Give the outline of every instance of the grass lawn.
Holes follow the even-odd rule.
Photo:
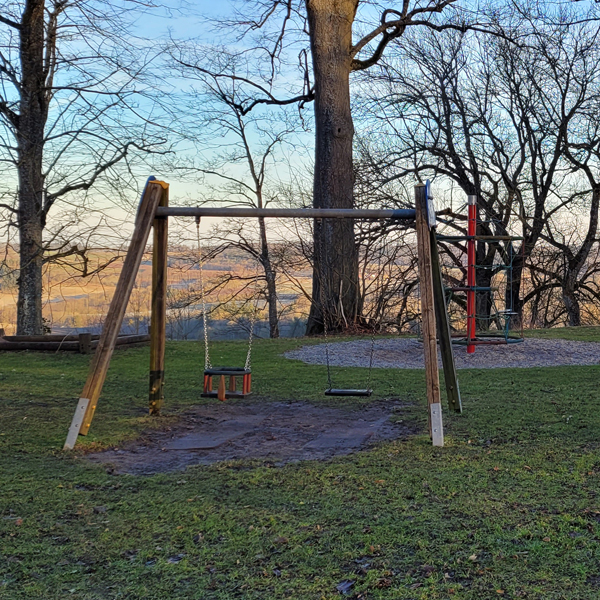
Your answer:
[[[409,404],[398,416],[423,432],[403,441],[382,444],[373,450],[326,462],[305,462],[275,468],[266,463],[234,462],[147,477],[111,474],[80,459],[84,449],[116,445],[149,427],[166,425],[189,407],[205,400],[199,399],[203,353],[198,342],[168,343],[165,415],[157,420],[146,415],[148,348],[117,351],[91,429],[74,454],[60,451],[87,372],[89,357],[78,355],[0,354],[0,599],[285,599],[476,599],[509,598],[582,600],[600,598],[600,366],[459,371],[464,410],[462,416],[445,412],[446,448],[433,449],[426,434],[424,372],[374,369],[375,396],[361,400],[324,398],[325,368],[283,359],[281,353],[303,342],[292,340],[255,342],[253,381],[256,401],[300,399],[349,407],[383,398],[401,398]],[[600,327],[532,332],[536,336],[600,341]],[[241,363],[245,348],[238,343],[215,343],[213,363]],[[364,386],[366,369],[337,369],[345,386]]]

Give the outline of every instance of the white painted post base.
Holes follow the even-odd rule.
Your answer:
[[[80,398],[69,429],[66,441],[62,450],[72,450],[76,443],[90,400],[86,398]]]
[[[439,403],[434,403],[430,405],[431,424],[432,440],[433,446],[442,447],[444,446],[444,439],[442,415],[441,404]]]

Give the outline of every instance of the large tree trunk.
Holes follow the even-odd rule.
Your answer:
[[[476,331],[484,332],[490,330],[493,302],[492,291],[482,290],[476,293],[476,304],[475,308],[476,316]],[[477,269],[476,276],[476,286],[490,288],[492,279],[492,273],[491,269]]]
[[[358,4],[357,0],[306,0],[315,86],[315,123],[316,131],[313,205],[317,208],[353,208],[353,173],[352,150],[354,128],[351,114],[349,80],[351,69],[352,25]],[[358,265],[358,251],[354,234],[354,221],[347,219],[316,221],[314,231],[313,300],[307,325],[307,335],[322,333],[326,314],[328,329],[342,330],[357,320],[361,312]]]
[[[580,304],[575,290],[576,286],[576,277],[572,276],[569,276],[564,283],[562,291],[563,302],[567,311],[568,325],[570,326],[577,327],[581,325],[581,313]]]
[[[520,329],[523,319],[523,300],[521,296],[522,277],[525,266],[525,256],[521,253],[514,257],[512,269],[507,271],[506,302],[506,308],[516,313],[511,319],[511,329]]]
[[[42,309],[42,228],[39,217],[31,207],[33,194],[25,192],[21,187],[19,191],[19,203],[20,207],[19,216],[19,234],[20,246],[19,250],[20,266],[18,281],[17,326],[17,335],[39,335],[43,334]]]
[[[265,218],[259,217],[259,222],[261,246],[261,262],[265,275],[267,287],[267,298],[269,321],[269,328],[270,338],[279,338],[278,314],[277,309],[276,274],[272,266],[271,260],[269,252],[268,241],[266,231]]]
[[[581,309],[579,300],[576,292],[579,275],[587,260],[590,252],[595,242],[598,229],[598,212],[600,205],[600,190],[594,179],[592,171],[588,169],[587,171],[589,180],[592,185],[592,200],[590,208],[590,219],[586,236],[581,246],[576,254],[569,258],[564,279],[562,293],[564,304],[567,312],[569,326],[581,326]]]
[[[17,132],[19,189],[18,194],[18,214],[20,241],[20,271],[18,283],[19,288],[17,310],[17,335],[38,335],[43,333],[42,316],[42,273],[43,255],[42,234],[45,223],[43,208],[43,191],[44,187],[43,160],[44,131],[47,117],[47,93],[45,87],[44,58],[44,0],[27,0],[23,14],[20,33],[20,54],[22,74],[19,118]]]
[[[491,285],[493,274],[491,267],[494,263],[496,257],[496,253],[494,249],[484,241],[476,241],[476,263],[478,267],[489,267],[487,268],[476,268],[475,273],[475,286],[482,288],[489,288]],[[482,290],[475,293],[476,331],[486,332],[490,329],[491,321],[491,314],[493,303],[493,296],[492,291]],[[489,233],[482,228],[481,206],[477,206],[477,218],[476,235],[484,235]]]
[[[524,302],[521,296],[521,291],[523,284],[523,275],[527,264],[536,246],[543,228],[544,222],[540,215],[545,204],[545,195],[536,199],[536,209],[534,214],[533,225],[529,232],[525,229],[523,233],[524,238],[519,249],[512,249],[513,255],[512,269],[507,271],[506,304],[506,308],[516,313],[511,319],[511,329],[521,329],[524,317]]]

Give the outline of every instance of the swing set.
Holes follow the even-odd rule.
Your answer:
[[[203,330],[205,363],[204,370],[203,392],[200,397],[216,398],[221,401],[231,398],[245,398],[251,394],[251,359],[253,335],[256,310],[253,311],[249,329],[248,349],[244,367],[223,367],[213,368],[210,357],[208,326],[208,320],[202,258],[200,246],[200,216],[196,216],[197,242],[197,249],[199,261]],[[219,382],[217,392],[213,388],[213,377],[219,377]],[[237,380],[238,376],[242,378],[242,386],[240,391]],[[226,387],[226,377],[230,384]]]
[[[208,318],[203,268],[204,262],[202,258],[199,227],[201,218],[197,215],[196,220],[198,261],[199,265],[203,331],[205,360],[204,369],[204,383],[202,397],[216,398],[222,401],[232,398],[245,398],[251,394],[251,361],[252,345],[257,309],[257,305],[252,312],[249,328],[248,349],[244,367],[223,367],[213,368],[210,357]],[[327,396],[335,396],[370,397],[373,391],[370,387],[374,350],[375,339],[374,332],[372,336],[367,385],[366,389],[334,388],[330,358],[329,329],[330,314],[323,300],[323,285],[320,285],[320,306],[323,322],[328,386],[324,393]],[[219,382],[217,392],[213,388],[213,377],[219,377]],[[242,377],[242,387],[239,391],[237,377]],[[323,265],[323,257],[321,252],[320,258]],[[227,377],[229,381],[228,387],[226,383]]]
[[[150,331],[149,414],[159,415],[164,399],[166,325],[168,216],[195,217],[198,223],[201,217],[345,219],[386,220],[414,222],[416,226],[426,384],[429,413],[429,430],[433,445],[444,446],[437,347],[439,339],[448,403],[451,410],[462,412],[461,402],[452,349],[452,345],[436,239],[436,223],[429,183],[415,186],[415,209],[278,209],[226,207],[169,207],[169,185],[150,176],[141,197],[132,237],[81,396],[77,404],[64,446],[65,450],[73,449],[79,435],[87,435],[99,400],[128,303],[150,234],[153,229],[151,322]],[[206,304],[201,263],[200,269],[205,345],[205,364],[202,396],[221,400],[247,397],[251,392],[251,359],[253,320],[250,328],[248,353],[244,367],[213,367],[210,361]],[[368,384],[365,389],[333,388],[330,366],[326,316],[323,317],[327,356],[328,388],[324,393],[329,396],[371,396],[370,384],[374,346],[372,337]],[[218,382],[217,390],[213,387],[215,378]]]

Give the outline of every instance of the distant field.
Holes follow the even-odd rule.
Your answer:
[[[122,268],[122,256],[106,252],[91,255],[88,268],[99,272],[89,277],[82,277],[81,272],[71,266],[50,265],[44,279],[43,315],[47,322],[56,331],[81,328],[98,330],[109,307]],[[172,304],[177,306],[181,297],[191,293],[196,298],[195,307],[186,311],[173,310],[171,318],[182,320],[198,315],[199,307],[200,273],[193,261],[198,259],[192,250],[170,252],[168,279]],[[241,285],[239,280],[255,273],[257,268],[245,257],[229,251],[205,265],[205,281],[207,290],[218,280],[227,276],[234,276],[233,280],[215,294],[207,295],[208,304],[221,302],[229,296],[233,296]],[[152,266],[150,253],[143,261],[138,274],[127,312],[128,332],[141,333],[147,326],[150,310]],[[15,334],[17,290],[15,284],[9,285],[0,286],[0,328],[4,328],[7,334]],[[281,301],[290,308],[284,312],[287,320],[307,314],[306,302],[296,289],[283,282],[278,289]],[[297,273],[297,280],[310,288],[310,273]],[[228,314],[226,308],[214,317],[227,320]]]

